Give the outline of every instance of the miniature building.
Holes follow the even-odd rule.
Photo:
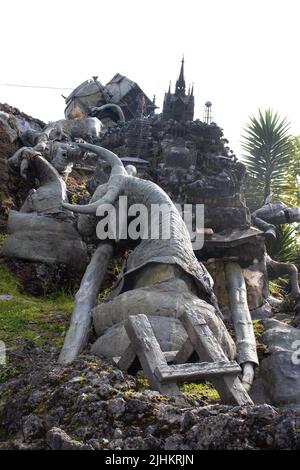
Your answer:
[[[90,115],[93,107],[98,107],[108,103],[117,104],[122,108],[126,121],[135,119],[140,106],[141,96],[144,101],[145,116],[152,115],[157,107],[154,101],[150,100],[137,83],[118,73],[105,85],[103,86],[96,76],[91,79],[87,80],[77,87],[65,100],[66,104],[65,115],[66,119],[73,119]],[[113,110],[106,110],[98,116],[101,120],[108,117],[114,121],[118,120]]]
[[[163,107],[163,119],[166,120],[173,119],[177,121],[192,121],[194,116],[194,104],[193,87],[186,95],[186,88],[184,76],[184,59],[182,59],[182,63],[179,77],[176,83],[175,94],[171,93],[171,86],[165,95]]]
[[[112,97],[110,102],[118,104],[122,109],[124,113],[126,120],[130,120],[135,118],[140,105],[140,97],[143,96],[145,103],[146,114],[151,115],[154,111],[156,109],[156,105],[150,100],[137,83],[118,73],[106,84],[106,89]]]
[[[149,148],[150,136],[150,120],[146,118],[148,113],[145,95],[141,94],[138,100],[138,106],[135,119],[131,120],[128,125],[127,131],[126,144],[126,148],[127,156],[132,157],[147,157],[148,152]]]

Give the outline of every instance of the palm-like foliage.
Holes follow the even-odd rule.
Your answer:
[[[287,180],[287,189],[283,201],[290,205],[300,206],[300,188],[299,184],[300,168],[300,136],[296,136],[291,138],[291,158],[288,171]]]
[[[269,109],[263,112],[259,109],[258,117],[251,117],[250,122],[244,130],[245,134],[243,137],[242,147],[248,154],[244,156],[244,160],[247,167],[251,189],[248,193],[248,197],[256,202],[256,205],[261,205],[265,200],[269,194],[273,193],[275,198],[280,200],[284,199],[285,194],[295,190],[295,184],[289,181],[289,168],[291,163],[292,145],[289,122],[285,119],[281,119],[278,114]]]
[[[268,251],[272,259],[273,259],[279,262],[297,263],[299,256],[299,246],[297,242],[297,231],[296,227],[285,224],[277,228],[277,237],[276,239],[269,248]]]
[[[268,252],[273,260],[280,262],[296,264],[299,270],[299,246],[297,240],[297,226],[283,225],[277,228],[277,239],[268,248]],[[269,283],[270,292],[274,295],[283,298],[285,297],[289,290],[289,281],[286,277],[275,280]]]
[[[299,188],[300,162],[300,137],[291,137],[288,119],[281,119],[278,114],[269,109],[263,112],[259,110],[257,117],[251,117],[248,126],[244,129],[245,133],[242,145],[247,154],[244,159],[247,168],[248,178],[246,185],[245,192],[247,204],[252,212],[264,203],[269,194],[273,194],[273,199],[284,202],[291,206],[300,206]],[[281,262],[289,262],[299,265],[299,226],[284,225],[277,228],[278,232],[277,239],[268,248],[268,252],[274,260]],[[275,282],[276,286],[286,287],[286,280],[279,279]]]

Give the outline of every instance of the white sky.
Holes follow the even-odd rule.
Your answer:
[[[0,83],[67,87],[74,88],[86,79],[96,74],[104,85],[117,71],[138,82],[150,98],[156,93],[158,106],[162,106],[163,95],[171,79],[173,87],[179,72],[181,57],[185,53],[185,76],[187,84],[194,82],[196,102],[195,117],[202,119],[204,103],[209,99],[213,104],[213,118],[223,129],[232,149],[239,154],[239,141],[242,128],[250,114],[256,113],[258,108],[271,107],[291,120],[293,134],[300,134],[300,113],[299,106],[300,84],[300,0],[155,0],[2,0],[0,9],[1,23]],[[64,103],[59,90],[43,90],[0,86],[0,102],[6,102],[44,121],[55,120],[63,117]]]

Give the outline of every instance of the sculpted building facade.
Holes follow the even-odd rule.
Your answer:
[[[194,101],[193,86],[189,89],[186,95],[186,85],[184,75],[184,59],[182,59],[182,63],[178,80],[176,81],[175,92],[171,94],[171,86],[170,84],[169,89],[164,98],[163,109],[163,119],[166,120],[173,119],[179,122],[192,121],[194,116]]]

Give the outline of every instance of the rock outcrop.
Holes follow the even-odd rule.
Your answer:
[[[6,162],[23,144],[21,138],[22,134],[29,130],[34,130],[39,131],[46,125],[41,121],[31,117],[8,105],[0,103],[0,230],[5,228],[8,213],[11,207],[15,206],[19,207],[22,201],[22,195],[27,194],[28,190],[25,183],[19,181],[9,174]]]
[[[0,412],[1,433],[0,449],[71,449],[82,450],[119,449],[186,450],[293,449],[300,449],[300,410],[280,410],[268,405],[237,407],[224,406],[205,398],[196,398],[185,395],[174,398],[165,397],[156,392],[143,388],[137,379],[114,368],[110,363],[92,356],[83,356],[70,366],[58,366],[55,362],[55,352],[30,351],[28,358],[23,350],[22,359],[26,366],[22,374],[0,386],[0,394],[3,405]]]

